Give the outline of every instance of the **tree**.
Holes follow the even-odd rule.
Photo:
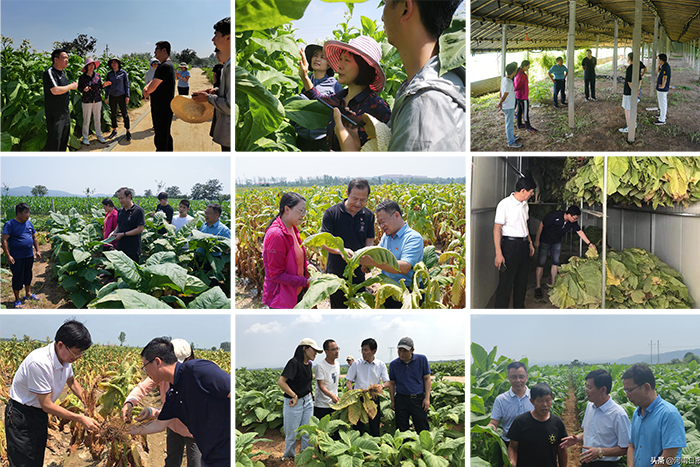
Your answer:
[[[123,344],[126,338],[126,335],[124,331],[120,332],[118,339],[120,342],[120,346],[123,346]]]
[[[80,34],[72,41],[53,43],[59,47],[56,47],[66,50],[70,54],[75,54],[84,58],[89,53],[95,52],[96,48],[97,39],[91,36],[89,40],[86,34]]]
[[[217,179],[208,180],[205,184],[196,183],[192,188],[191,195],[191,199],[214,199],[218,198],[223,189],[223,184]]]
[[[211,349],[211,351],[216,351],[217,350],[215,346],[212,346]]]
[[[691,352],[687,352],[684,356],[683,358],[683,362],[687,364],[693,361],[700,363],[700,357]]]
[[[162,181],[155,180],[155,181],[157,185],[157,189],[156,191],[158,194],[163,191],[163,188],[167,185],[161,180]]]
[[[146,189],[144,193],[144,197],[153,197],[153,194],[151,189]]]
[[[168,195],[170,198],[175,197],[181,196],[181,192],[178,186],[170,186],[165,189],[165,191]]]
[[[227,351],[225,352],[230,352],[231,348],[231,343],[229,342],[222,342],[220,345],[220,350]]]
[[[682,361],[677,358],[673,358],[669,363],[671,365],[679,364],[683,363]]]
[[[90,196],[96,192],[96,188],[92,188],[86,187],[86,189],[84,191],[86,198],[90,199]]]
[[[10,188],[8,184],[3,182],[2,187],[2,195],[5,196],[9,196],[9,192]]]
[[[180,62],[184,62],[189,64],[193,64],[198,59],[197,55],[195,51],[191,49],[184,49],[183,51],[178,54],[177,55],[177,61]]]
[[[36,185],[33,189],[32,187],[31,194],[34,196],[41,196],[41,197],[45,196],[48,192],[48,188],[42,185]]]

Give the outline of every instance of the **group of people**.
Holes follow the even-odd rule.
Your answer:
[[[137,417],[138,421],[150,421],[145,424],[130,428],[130,434],[139,435],[153,434],[167,429],[167,454],[165,465],[169,467],[181,466],[185,446],[189,467],[226,467],[230,465],[230,404],[231,376],[212,362],[195,358],[193,351],[185,339],[153,338],[140,353],[141,369],[147,376],[127,397],[121,413],[125,420],[131,420],[133,407],[158,386],[162,405],[158,408],[145,407]],[[5,430],[7,441],[7,455],[11,467],[42,467],[47,440],[49,415],[80,424],[89,432],[98,432],[101,426],[94,418],[62,408],[56,402],[66,386],[84,404],[84,390],[76,378],[72,366],[92,345],[91,335],[82,322],[68,319],[57,331],[53,342],[30,353],[22,362],[13,378],[8,402],[5,409]]]
[[[389,249],[398,261],[398,269],[385,263],[378,263],[368,256],[363,256],[360,260],[361,266],[354,271],[353,284],[360,284],[365,281],[365,273],[375,267],[381,269],[384,274],[397,282],[404,281],[408,289],[412,290],[413,267],[422,260],[424,243],[421,235],[409,227],[398,204],[391,200],[384,201],[376,206],[374,213],[365,207],[370,193],[370,184],[366,179],[356,178],[349,181],[346,199],[324,211],[321,230],[343,239],[346,255],[351,258],[357,250],[374,245],[375,221],[384,232],[378,246]],[[308,263],[305,249],[302,245],[298,227],[303,221],[306,211],[306,199],[298,193],[288,192],[281,196],[278,213],[266,230],[263,246],[263,259],[265,270],[265,279],[263,289],[263,303],[272,308],[292,308],[300,301],[304,291],[312,283],[307,268]],[[347,264],[339,249],[323,245],[328,254],[326,272],[342,277]],[[331,308],[347,308],[345,294],[340,290],[330,296]],[[385,308],[401,308],[401,302],[389,296],[384,304]]]
[[[409,431],[411,419],[416,433],[430,429],[427,416],[430,405],[431,375],[428,361],[425,355],[414,353],[414,341],[409,337],[400,338],[397,348],[398,357],[390,363],[387,372],[387,364],[376,358],[377,342],[372,338],[364,339],[361,344],[362,359],[358,360],[348,357],[347,361],[349,366],[346,377],[346,390],[367,389],[374,385],[382,385],[382,389],[388,389],[392,408],[395,412],[396,426],[400,431]],[[338,388],[341,377],[338,359],[340,348],[334,339],[325,340],[321,349],[313,339],[305,338],[300,341],[292,358],[286,364],[277,383],[284,392],[283,418],[285,438],[284,460],[294,460],[296,450],[296,430],[309,422],[312,415],[319,419],[334,413],[333,405],[339,402]],[[376,437],[380,436],[382,413],[378,395],[372,398],[377,406],[377,413],[367,424],[360,422],[353,428]],[[301,451],[310,446],[307,434],[301,436]],[[325,351],[325,358],[312,367],[312,360]],[[315,389],[312,393],[312,383],[315,379]]]
[[[462,0],[390,0],[385,3],[382,17],[388,42],[397,49],[406,72],[407,77],[396,94],[393,111],[379,95],[385,86],[386,77],[381,64],[382,49],[374,39],[368,36],[359,36],[346,43],[334,40],[325,42],[323,46],[312,44],[300,53],[299,74],[302,81],[301,99],[323,99],[335,107],[325,130],[309,130],[297,125],[297,146],[304,151],[357,151],[369,140],[365,128],[344,121],[340,110],[357,118],[366,113],[392,129],[387,151],[464,151],[466,146],[466,113],[465,70],[460,68],[442,73],[438,57],[438,43],[441,35],[450,24],[455,11]],[[338,79],[333,78],[337,71]]]
[[[631,422],[625,410],[610,395],[613,385],[611,374],[605,369],[591,370],[585,377],[585,391],[588,401],[581,426],[583,433],[572,435],[568,434],[562,419],[550,412],[554,396],[549,384],[539,383],[529,388],[527,367],[521,362],[512,362],[507,367],[507,375],[511,388],[496,397],[488,425],[495,430],[502,424],[501,439],[507,444],[509,461],[515,467],[566,467],[568,463],[567,448],[582,442],[583,447],[580,459],[582,467],[593,467],[618,466],[621,456],[627,455],[627,466],[646,467],[659,464],[672,465],[667,461],[680,458],[686,439],[683,419],[676,407],[657,394],[655,375],[645,363],[634,364],[622,374],[623,390],[629,401],[636,406]]]
[[[107,143],[101,132],[102,88],[105,90],[105,104],[110,105],[112,133],[107,138],[117,137],[117,108],[122,114],[126,140],[131,142],[130,121],[127,106],[131,97],[129,77],[118,58],[112,58],[108,61],[109,71],[104,82],[96,69],[100,66],[100,62],[88,57],[77,82],[70,83],[64,72],[69,63],[67,50],[57,49],[50,54],[54,64],[43,73],[43,83],[47,132],[47,141],[43,151],[65,151],[68,144],[71,123],[69,91],[78,89],[81,93],[83,122],[82,129],[82,143],[87,145],[91,120],[93,121],[97,140],[101,143]],[[191,75],[185,62],[179,64],[180,69],[177,74],[170,58],[171,46],[168,41],[160,41],[155,44],[154,56],[145,77],[145,86],[142,92],[144,98],[150,101],[156,151],[173,151],[173,141],[171,131],[173,112],[171,108],[176,81],[179,95],[189,95],[189,81]],[[218,85],[192,94],[192,101],[210,103],[215,110],[210,134],[215,142],[221,146],[223,151],[230,151],[230,50],[230,16],[214,24],[215,33],[212,40],[216,48],[216,58],[222,66]]]

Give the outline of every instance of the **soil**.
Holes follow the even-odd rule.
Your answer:
[[[600,73],[613,74],[610,70],[604,71],[605,65],[600,67],[596,84],[596,101],[585,102],[582,72],[576,72],[575,113],[576,129],[569,129],[567,107],[554,108],[550,93],[548,98],[541,102],[530,101],[530,122],[538,132],[514,129],[522,144],[522,151],[700,151],[700,78],[681,57],[671,57],[669,61],[672,71],[671,89],[668,94],[667,125],[655,126],[657,111],[645,109],[657,107],[656,93],[650,94],[650,71],[645,75],[641,87],[643,96],[638,104],[638,124],[634,144],[627,143],[627,135],[617,131],[625,125],[624,111],[621,107],[622,83],[618,84],[616,94],[612,90],[612,78],[606,79]],[[517,151],[506,146],[503,114],[494,108],[499,99],[497,92],[484,99],[472,99],[471,120],[471,151]],[[624,76],[625,67],[621,67],[618,75]],[[648,71],[651,65],[648,59],[646,63]],[[530,97],[533,91],[530,83]]]
[[[90,145],[82,145],[78,151],[88,152],[105,151],[150,152],[155,150],[153,126],[150,111],[150,104],[147,100],[141,107],[128,110],[131,127],[132,138],[131,142],[127,142],[122,118],[118,116],[118,135],[104,143],[99,143],[94,135],[89,136]],[[179,152],[189,151],[204,152],[221,152],[221,146],[213,142],[212,138],[209,134],[211,127],[211,121],[197,124],[187,123],[173,116],[171,131],[174,143],[174,151]],[[191,93],[212,87],[204,71],[199,68],[190,69],[191,77],[189,82]]]
[[[579,416],[576,404],[577,400],[575,395],[575,391],[573,386],[570,381],[569,385],[567,398],[564,413],[562,417],[568,436],[579,435],[582,431],[579,421]],[[582,450],[582,446],[580,443],[568,448],[568,467],[580,467],[581,465],[580,458]]]

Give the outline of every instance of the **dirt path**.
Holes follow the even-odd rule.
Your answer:
[[[150,104],[147,100],[142,106],[136,109],[129,110],[129,115],[131,126],[132,142],[126,142],[123,122],[119,119],[118,135],[114,140],[107,140],[107,144],[99,143],[94,135],[90,136],[90,146],[81,145],[79,151],[98,152],[111,147],[110,152],[124,151],[129,152],[155,152],[154,135],[150,108]],[[171,131],[174,143],[174,151],[221,152],[221,147],[212,141],[210,134],[211,121],[198,124],[187,123],[173,116]],[[213,85],[208,80],[204,71],[199,68],[191,68],[190,93],[209,88]],[[113,145],[115,140],[119,141]]]
[[[568,393],[564,413],[562,417],[568,436],[576,435],[582,432],[581,427],[579,423],[578,412],[576,404],[577,401],[574,388],[570,380],[569,384]],[[580,458],[582,450],[582,444],[577,444],[568,449],[568,467],[580,467],[581,465]]]

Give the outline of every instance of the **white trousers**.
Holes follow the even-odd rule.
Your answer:
[[[664,122],[666,121],[668,102],[668,92],[662,92],[657,90],[657,99],[660,111],[659,121]]]
[[[101,112],[102,102],[97,102],[95,103],[82,103],[83,121],[82,131],[82,135],[84,138],[88,138],[91,116],[94,116],[94,124],[95,132],[98,137],[102,137],[101,128]]]

